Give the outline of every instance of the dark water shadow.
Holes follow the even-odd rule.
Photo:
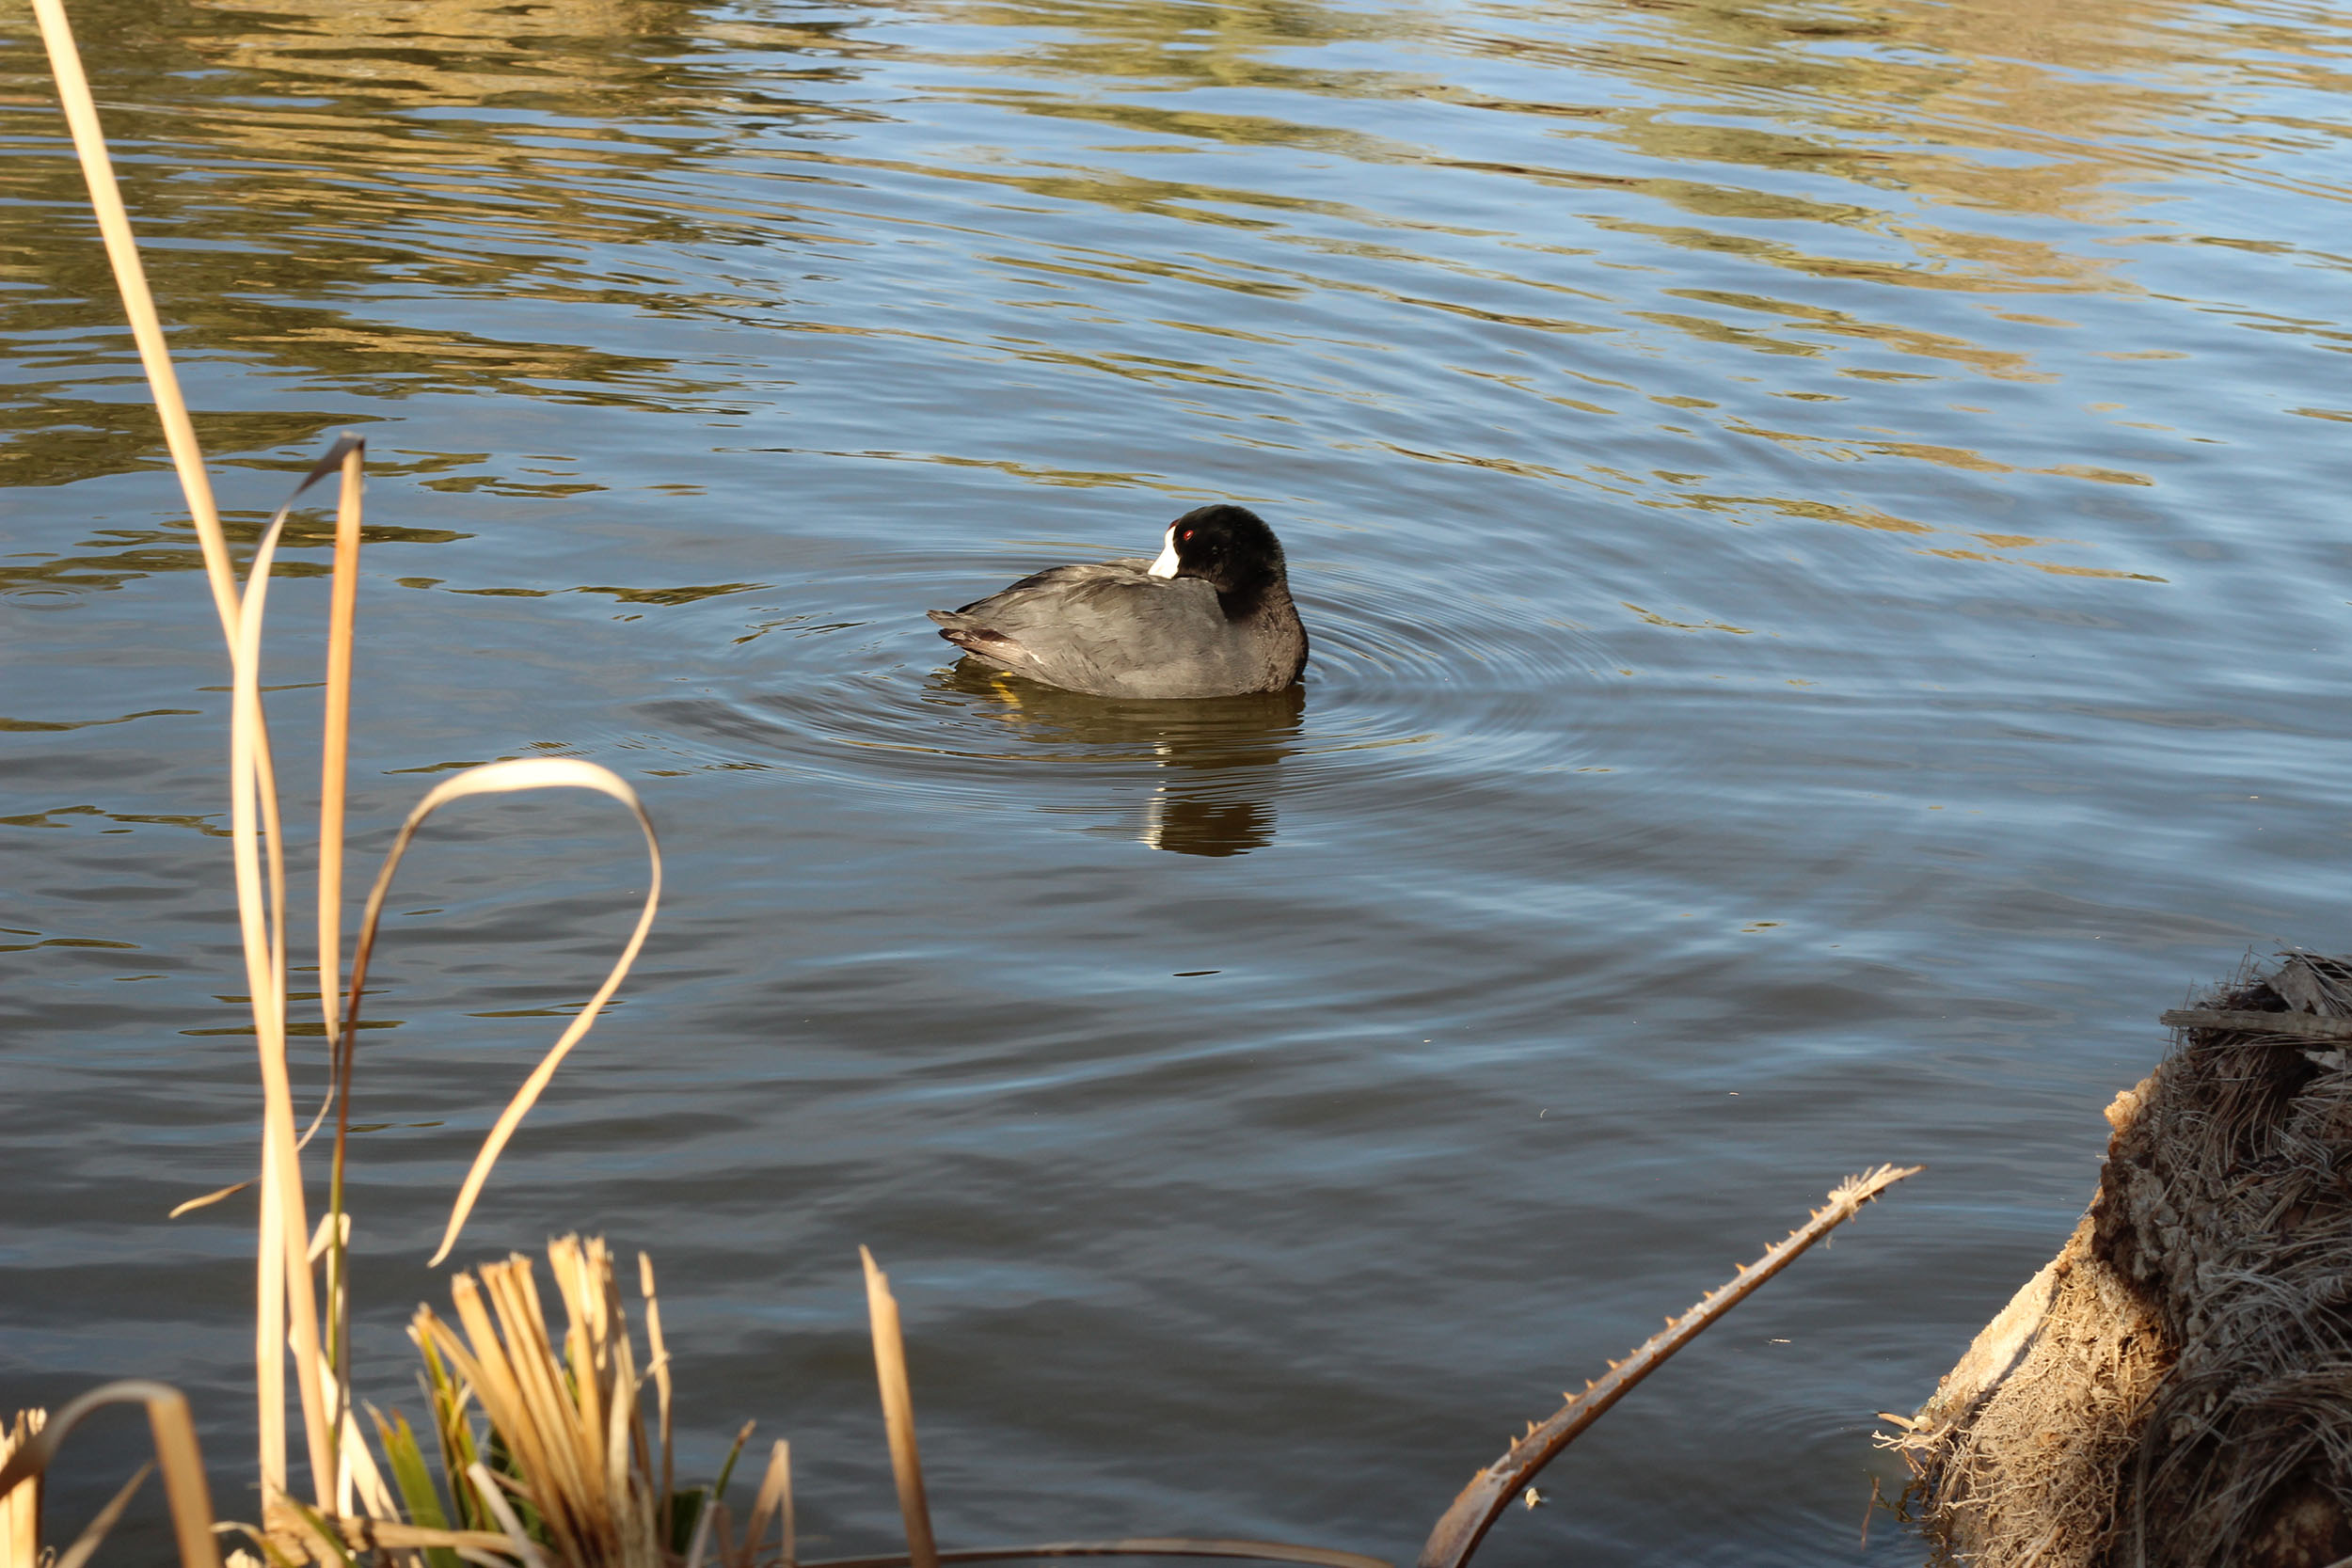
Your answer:
[[[1141,790],[1142,808],[1126,822],[1138,841],[1155,849],[1211,857],[1235,856],[1271,846],[1276,832],[1275,797],[1281,763],[1300,745],[1306,699],[1304,688],[1226,698],[1124,702],[1067,691],[998,672],[969,658],[935,674],[926,686],[930,694],[962,698],[1007,738],[1045,757],[1095,763],[1123,787],[1108,799],[1091,792],[1085,811],[1099,812]],[[1065,802],[1047,809],[1073,810]]]

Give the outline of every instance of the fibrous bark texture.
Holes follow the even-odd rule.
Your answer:
[[[2266,972],[2246,972],[2179,1015],[2175,1048],[2153,1075],[2108,1108],[2113,1135],[2096,1198],[2065,1248],[2009,1304],[1893,1443],[1910,1461],[1915,1479],[1909,1499],[1944,1561],[1996,1568],[2325,1568],[2352,1554],[2352,1053],[2336,1020],[2352,1020],[2352,961],[2293,953]]]

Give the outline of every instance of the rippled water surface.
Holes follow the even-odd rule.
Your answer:
[[[338,428],[372,443],[356,816],[367,863],[437,771],[504,755],[588,756],[633,779],[665,834],[673,892],[643,966],[506,1155],[461,1250],[473,1260],[577,1227],[657,1257],[692,1464],[712,1465],[742,1418],[796,1441],[807,1551],[885,1550],[895,1527],[853,1251],[871,1243],[905,1302],[935,1509],[947,1542],[1180,1531],[1297,1538],[1408,1559],[1455,1487],[1504,1440],[1868,1163],[1931,1168],[1717,1328],[1594,1431],[1485,1548],[1487,1563],[1909,1563],[1919,1548],[1865,1507],[1899,1473],[1867,1441],[1875,1410],[1907,1410],[2068,1228],[2093,1183],[2104,1101],[2153,1061],[2158,1010],[2268,943],[2351,946],[2344,446],[2352,418],[2352,24],[2320,5],[1879,0],[1391,4],[895,0],[867,5],[608,0],[86,0],[75,8],[164,312],[241,539]],[[259,1101],[230,912],[218,632],[26,21],[3,21],[0,832],[7,1206],[0,1402],[57,1400],[103,1375],[164,1375],[196,1398],[224,1512],[251,1513],[250,1210],[166,1211],[247,1173]],[[401,1323],[445,1284],[421,1265],[486,1120],[627,932],[643,875],[610,808],[558,800],[453,813],[402,873],[363,1058],[355,1156],[363,1394],[413,1406]],[[922,617],[1046,562],[1147,551],[1174,513],[1213,499],[1256,506],[1281,530],[1316,650],[1302,692],[1224,704],[1118,705],[960,671]],[[274,604],[278,736],[307,800],[326,522],[309,514]],[[68,1512],[94,1506],[139,1439],[129,1421],[81,1445]]]

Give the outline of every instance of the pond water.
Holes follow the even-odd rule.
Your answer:
[[[713,1466],[741,1419],[794,1440],[808,1554],[888,1550],[896,1530],[854,1250],[871,1244],[903,1301],[935,1513],[946,1544],[1177,1531],[1297,1539],[1408,1560],[1454,1489],[1509,1436],[1794,1224],[1841,1175],[1884,1160],[1930,1167],[1724,1322],[1595,1429],[1486,1545],[1485,1563],[1912,1563],[1919,1544],[1865,1508],[1900,1471],[1869,1443],[1876,1410],[1908,1410],[2069,1228],[2094,1184],[2104,1105],[2162,1050],[2155,1013],[2273,943],[2352,947],[2344,443],[2352,418],[2352,23],[2321,5],[1880,0],[1348,4],[1305,1],[82,0],[75,12],[161,305],[240,539],[341,428],[371,442],[354,821],[362,868],[440,770],[501,756],[580,755],[631,778],[665,835],[671,894],[643,964],[504,1157],[458,1253],[471,1262],[578,1227],[657,1259],[691,1463]],[[167,1210],[248,1173],[259,1101],[231,913],[218,630],[24,14],[1,22],[0,371],[8,435],[1,561],[5,1402],[55,1402],[104,1376],[164,1376],[195,1398],[223,1513],[251,1516],[251,1209]],[[402,1324],[447,1281],[423,1265],[484,1127],[627,933],[644,880],[627,820],[583,797],[458,807],[406,863],[374,979],[353,1143],[362,1394],[417,1413]],[[1281,531],[1315,651],[1302,691],[1268,701],[1123,707],[960,672],[924,617],[1048,562],[1149,551],[1169,516],[1213,499],[1255,506]],[[273,603],[274,721],[299,819],[310,799],[326,517],[310,513]],[[144,1442],[128,1418],[77,1444],[56,1496],[78,1519]]]

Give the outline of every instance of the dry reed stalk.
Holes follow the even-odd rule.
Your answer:
[[[885,1276],[867,1249],[861,1246],[880,1391],[892,1463],[913,1568],[938,1568],[939,1556],[932,1533],[924,1484],[898,1305]]]
[[[315,1370],[316,1323],[307,1268],[298,1291],[287,1262],[305,1236],[298,1172],[276,1124],[284,1094],[282,851],[273,799],[257,812],[256,791],[273,780],[261,724],[257,670],[259,618],[239,593],[202,457],[148,286],[62,0],[34,0],[34,8],[109,260],[199,542],[208,581],[230,649],[233,670],[231,803],[241,922],[246,952],[248,990],[262,1063],[265,1104],[262,1212],[259,1229],[257,1353],[262,1469],[265,1488],[283,1491],[285,1481],[283,1364],[289,1314],[315,1484],[324,1489],[333,1474]],[[255,839],[257,815],[270,819],[271,884],[280,896],[265,906]],[[266,556],[256,554],[254,587],[266,582]],[[291,1101],[283,1109],[290,1135]]]
[[[653,1266],[648,1253],[639,1253],[641,1295],[644,1302],[650,1361],[649,1371],[656,1381],[661,1465],[659,1494],[661,1511],[660,1536],[665,1543],[673,1538],[674,1484],[675,1481],[672,1414],[672,1375],[660,1315]]]
[[[1640,1346],[1580,1393],[1563,1395],[1566,1404],[1545,1421],[1536,1423],[1498,1460],[1478,1473],[1455,1498],[1430,1535],[1419,1558],[1419,1568],[1461,1568],[1505,1508],[1562,1450],[1644,1378],[1780,1270],[1887,1187],[1925,1167],[1882,1166],[1849,1179],[1829,1193],[1825,1206],[1752,1265],[1737,1265],[1736,1279],[1714,1291]]]
[[[467,1474],[485,1506],[499,1523],[513,1554],[529,1568],[553,1568],[545,1555],[532,1541],[502,1494],[497,1478],[481,1463],[468,1466]]]
[[[364,445],[356,443],[343,452],[333,560],[323,729],[318,884],[317,951],[321,958],[320,992],[323,1017],[330,1051],[339,1044],[341,1034],[341,927],[351,696],[362,517]]]
[[[321,752],[321,791],[316,909],[319,994],[330,1062],[330,1089],[337,1118],[330,1176],[329,1211],[340,1221],[329,1259],[327,1291],[330,1306],[329,1369],[346,1374],[350,1366],[347,1240],[345,1175],[350,1125],[349,1100],[355,1044],[341,1026],[341,928],[349,743],[349,720],[362,513],[364,443],[348,438],[334,448],[342,456],[333,567]],[[340,1446],[347,1447],[351,1417],[346,1376],[333,1418]],[[339,1477],[337,1497],[339,1509],[347,1506]],[[315,1118],[304,1143],[320,1123]]]
[[[398,1513],[390,1491],[366,1446],[343,1395],[340,1380],[332,1369],[321,1369],[322,1382],[342,1414],[338,1436],[338,1469],[333,1487],[336,1512],[340,1514],[353,1513],[355,1496],[360,1506],[376,1516],[389,1518]]]
[[[233,635],[237,599],[230,556],[200,451],[141,264],[83,67],[61,0],[31,0],[114,277],[157,407],[167,443],[197,531],[208,580],[225,635]]]
[[[40,1477],[37,1472],[0,1495],[0,1568],[37,1568],[40,1554],[40,1516],[41,1498]],[[6,1465],[40,1433],[47,1418],[44,1409],[18,1410],[8,1427],[0,1428],[0,1465]]]
[[[755,1559],[771,1519],[779,1521],[781,1560],[786,1568],[792,1568],[796,1561],[796,1534],[790,1467],[790,1447],[787,1441],[778,1440],[772,1445],[770,1463],[758,1492],[745,1529],[744,1556]]]

